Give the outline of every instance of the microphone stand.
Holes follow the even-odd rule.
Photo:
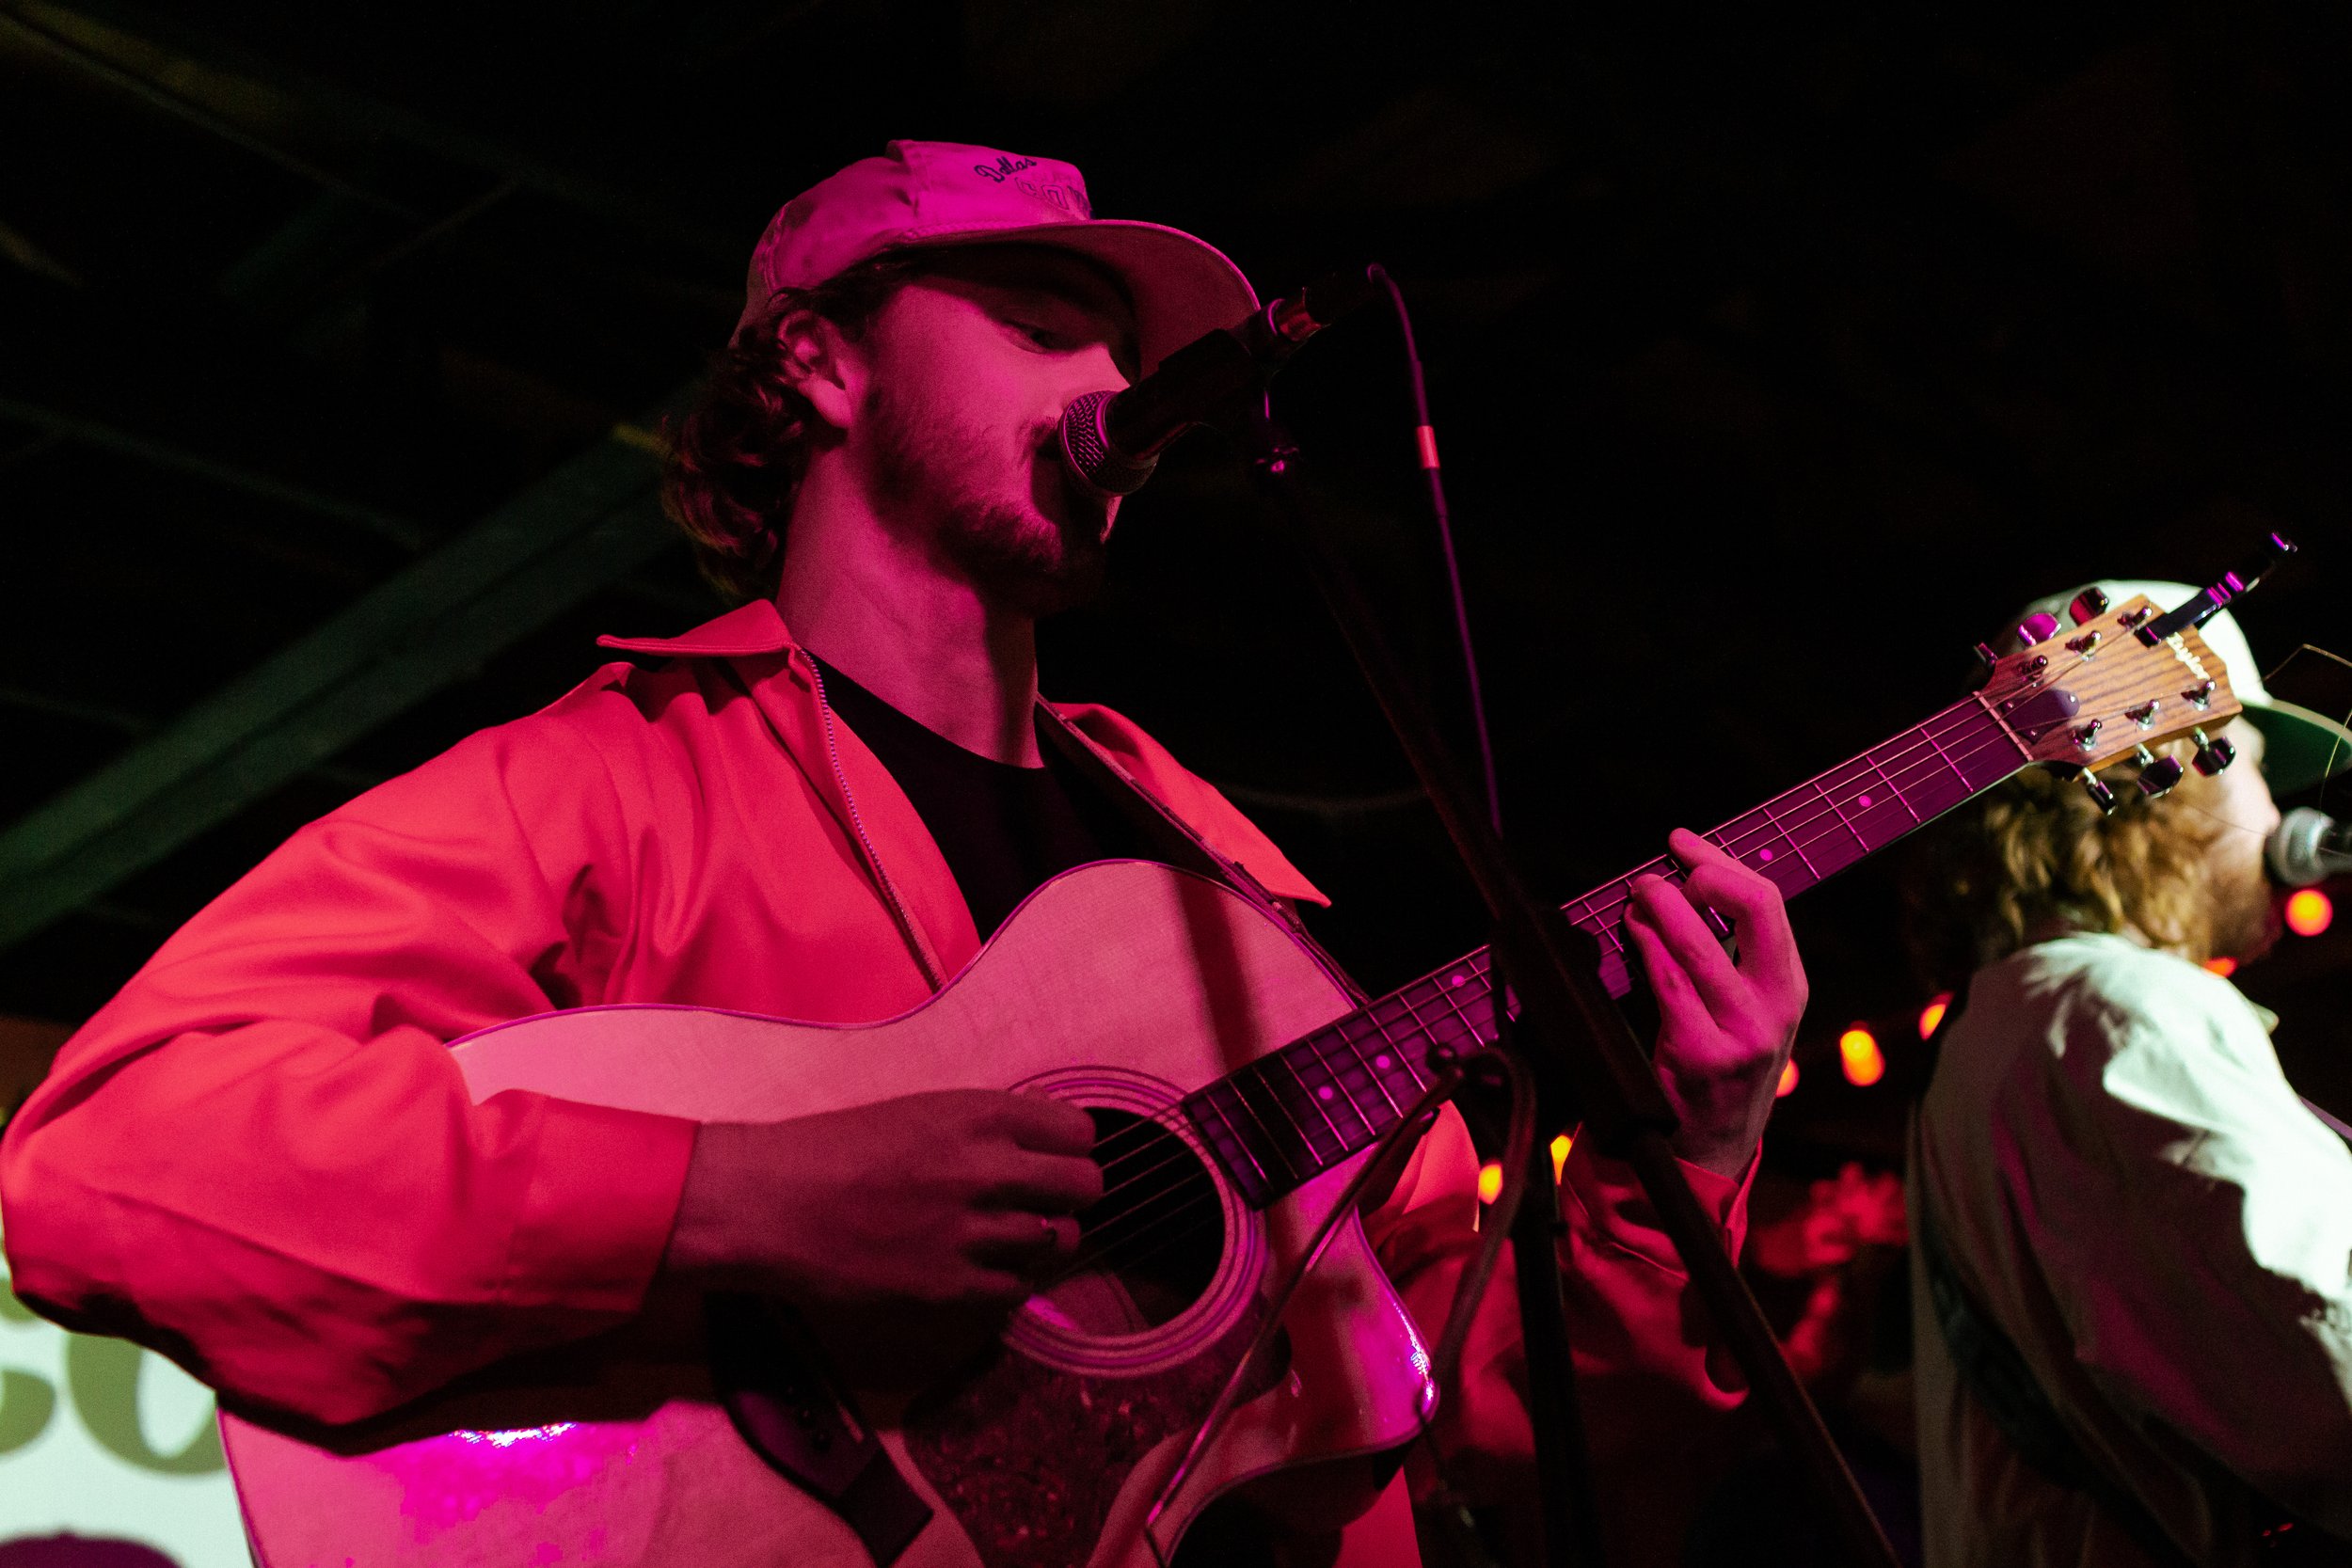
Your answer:
[[[1677,1121],[1645,1053],[1597,977],[1598,943],[1528,891],[1389,640],[1310,483],[1299,473],[1298,453],[1259,398],[1236,429],[1259,486],[1282,519],[1493,920],[1497,1013],[1502,1019],[1505,973],[1519,1007],[1501,1047],[1518,1052],[1538,1087],[1539,1106],[1564,1125],[1572,1109],[1597,1148],[1631,1164],[1771,1423],[1807,1479],[1848,1563],[1895,1568],[1896,1558],[1667,1142]],[[1546,1138],[1536,1138],[1531,1185],[1513,1230],[1542,1505],[1545,1561],[1598,1568],[1602,1560],[1565,1328],[1558,1250],[1562,1227]]]

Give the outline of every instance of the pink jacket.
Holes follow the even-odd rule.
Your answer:
[[[683,1002],[814,1022],[864,1022],[907,1010],[976,956],[978,938],[946,863],[900,789],[845,725],[829,750],[812,669],[771,605],[759,602],[674,640],[613,644],[671,658],[652,670],[612,664],[540,713],[485,732],[305,828],[170,939],[117,998],[80,1029],[0,1141],[0,1196],[16,1292],[69,1326],[139,1339],[230,1394],[335,1422],[377,1413],[501,1355],[607,1327],[635,1310],[662,1255],[689,1157],[691,1123],[514,1091],[472,1103],[444,1043],[492,1023],[555,1008],[609,1003]],[[1597,1445],[1605,1450],[1739,1396],[1692,1322],[1686,1279],[1624,1172],[1578,1149],[1568,1169],[1572,1326]],[[1384,1261],[1434,1335],[1473,1237],[1475,1155],[1450,1109],[1370,1227]],[[1107,708],[1057,709],[1217,850],[1285,899],[1326,901],[1261,832],[1140,730]],[[1472,1344],[1473,1383],[1446,1415],[1449,1447],[1509,1467],[1528,1452],[1506,1281]],[[1742,1189],[1691,1173],[1737,1242]]]

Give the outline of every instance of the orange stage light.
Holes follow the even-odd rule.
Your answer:
[[[1849,1081],[1858,1086],[1867,1086],[1880,1081],[1884,1075],[1885,1060],[1876,1037],[1867,1027],[1857,1024],[1841,1035],[1838,1044],[1844,1074]]]
[[[1775,1098],[1785,1098],[1797,1087],[1800,1078],[1800,1070],[1792,1056],[1785,1064],[1777,1084]]]
[[[2332,902],[2327,894],[2316,888],[2303,888],[2293,893],[2286,901],[2283,919],[2289,930],[2299,936],[2315,937],[2326,931],[2332,923]]]
[[[1481,1203],[1492,1203],[1500,1195],[1502,1185],[1502,1173],[1499,1162],[1488,1162],[1480,1168],[1477,1180],[1477,1192]]]
[[[2224,955],[2203,961],[2202,967],[2213,974],[2226,978],[2233,974],[2238,967],[2237,959]]]
[[[1477,1190],[1480,1202],[1490,1204],[1499,1196],[1502,1186],[1502,1172],[1499,1162],[1486,1162],[1480,1169],[1477,1181]],[[1565,1162],[1573,1144],[1573,1133],[1564,1133],[1551,1140],[1549,1148],[1555,1181],[1561,1180]]]
[[[1944,992],[1936,995],[1925,1006],[1918,1016],[1917,1026],[1919,1036],[1922,1041],[1931,1037],[1947,1014],[1951,999],[1951,992]]]

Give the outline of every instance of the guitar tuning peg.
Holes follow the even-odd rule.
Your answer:
[[[2183,764],[2175,757],[2153,758],[2142,747],[2141,755],[2147,759],[2137,779],[2137,787],[2149,799],[2161,798],[2178,784],[2185,772]]]
[[[2118,798],[2114,790],[2094,773],[2085,771],[2080,779],[2088,794],[2104,814],[2112,814],[2118,803]]]
[[[1983,670],[1989,673],[1997,665],[1998,657],[1994,649],[1988,643],[1980,641],[1974,645],[1974,652]]]
[[[2236,754],[2234,745],[2227,737],[2209,738],[2201,728],[2193,732],[2196,748],[2194,762],[2199,773],[2208,777],[2217,775],[2233,764]]]
[[[2069,607],[2069,613],[2077,626],[2084,625],[2105,613],[2111,604],[2108,596],[2100,589],[2094,586],[2086,589],[2074,597]]]
[[[2015,629],[2023,645],[2029,646],[2045,641],[2055,633],[2058,625],[2057,617],[2047,612],[2037,612],[2026,617]]]

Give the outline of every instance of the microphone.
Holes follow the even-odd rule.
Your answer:
[[[2299,887],[2314,884],[2333,876],[2352,873],[2352,826],[2337,822],[2316,809],[2305,807],[2288,812],[2265,843],[2265,858],[2274,879],[2283,886]]]
[[[1275,299],[1234,326],[1210,332],[1168,356],[1153,372],[1122,390],[1087,393],[1069,404],[1060,421],[1058,447],[1066,466],[1081,484],[1104,500],[1130,494],[1150,479],[1160,454],[1183,431],[1226,415],[1239,398],[1262,388],[1307,339],[1375,296],[1379,287],[1373,268],[1329,275],[1284,299]]]

